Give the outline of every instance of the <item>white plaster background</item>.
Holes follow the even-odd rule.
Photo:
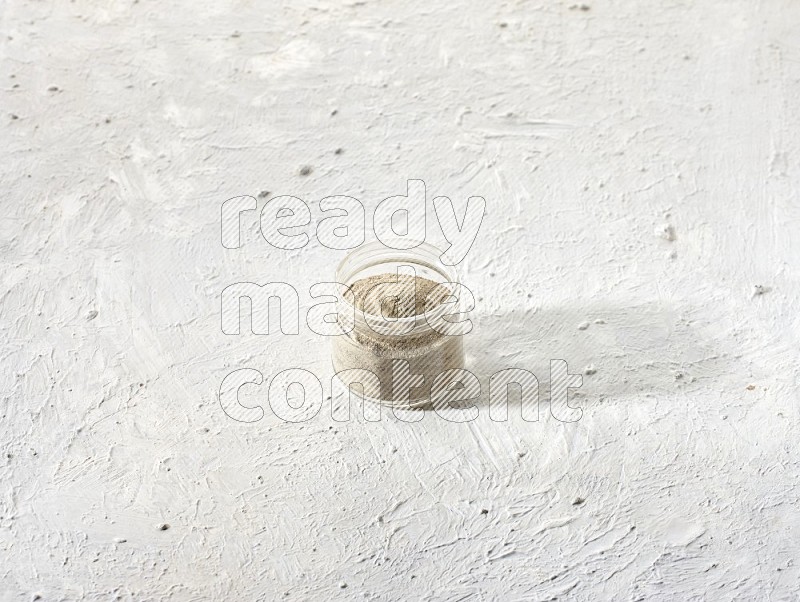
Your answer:
[[[797,361],[800,341],[800,38],[800,3],[784,0],[632,2],[589,0],[589,11],[565,2],[367,1],[235,2],[39,2],[11,0],[2,4],[2,306],[0,508],[0,598],[58,600],[299,600],[797,599],[800,559]],[[472,368],[484,377],[509,365],[532,369],[542,383],[542,420],[492,423],[483,404],[478,422],[454,425],[429,414],[422,422],[334,423],[328,407],[304,425],[279,422],[268,409],[266,386],[243,389],[243,400],[264,405],[268,415],[257,424],[238,424],[223,414],[215,395],[224,376],[234,368],[256,367],[266,378],[295,365],[330,377],[327,342],[304,328],[298,337],[224,336],[219,328],[219,293],[236,280],[287,280],[300,289],[329,278],[341,255],[313,244],[292,254],[270,248],[249,219],[241,250],[223,250],[219,240],[220,203],[228,197],[265,191],[300,196],[312,205],[328,194],[351,194],[371,209],[386,196],[402,193],[409,178],[426,180],[429,196],[449,195],[460,208],[470,194],[486,197],[489,215],[464,266],[465,281],[480,298],[468,344]],[[565,358],[574,372],[595,365],[576,398],[585,411],[579,423],[561,424],[547,412],[548,359]],[[669,224],[674,242],[658,235]],[[442,242],[434,223],[428,240]],[[772,289],[754,297],[754,284]]]

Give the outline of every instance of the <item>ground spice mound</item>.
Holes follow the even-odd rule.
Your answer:
[[[340,337],[335,337],[333,344],[333,364],[346,386],[360,383],[367,398],[384,400],[390,404],[411,407],[429,398],[433,382],[444,371],[463,367],[464,357],[461,336],[444,335],[417,319],[414,333],[378,333],[365,322],[356,322],[355,327]],[[345,299],[358,310],[375,317],[385,317],[388,323],[396,319],[418,316],[444,303],[453,293],[448,287],[423,277],[383,273],[356,280],[344,295]],[[402,401],[403,382],[398,382],[399,390],[393,390],[393,360],[406,360],[411,374],[424,376],[423,384],[411,388],[406,400]],[[370,371],[378,378],[379,384],[363,382],[363,377],[353,373],[350,368]]]
[[[371,315],[392,318],[403,318],[421,314],[443,303],[451,294],[448,288],[424,277],[383,273],[356,280],[350,287],[350,291],[344,296],[352,303],[355,298],[354,304],[357,309]],[[414,294],[413,303],[411,298]]]

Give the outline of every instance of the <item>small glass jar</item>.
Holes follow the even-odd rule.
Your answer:
[[[442,334],[453,330],[440,327],[450,322],[442,317],[460,313],[460,301],[452,294],[458,282],[455,270],[440,261],[441,251],[426,242],[407,250],[399,250],[388,247],[379,242],[372,242],[357,248],[342,260],[336,271],[336,281],[339,285],[338,322],[344,334],[333,337],[332,360],[338,382],[346,388],[361,384],[363,393],[355,386],[352,390],[360,393],[366,400],[402,408],[424,407],[429,402],[432,386],[439,375],[451,369],[464,369],[464,353],[462,337],[458,334]],[[387,318],[381,310],[368,313],[359,308],[351,287],[360,280],[386,274],[396,275],[407,270],[407,266],[413,268],[415,275],[437,284],[437,294],[447,298],[425,312],[403,317]],[[449,381],[445,375],[440,377],[437,386],[445,386]],[[420,384],[419,375],[424,379]]]

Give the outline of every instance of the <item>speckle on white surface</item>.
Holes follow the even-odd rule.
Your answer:
[[[675,229],[672,225],[668,224],[664,224],[656,228],[655,234],[663,239],[671,242],[676,240],[677,236],[676,235]]]

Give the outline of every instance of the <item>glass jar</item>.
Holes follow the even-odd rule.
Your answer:
[[[335,277],[340,289],[337,309],[339,325],[344,334],[333,337],[332,350],[333,369],[340,384],[361,394],[366,400],[403,408],[423,407],[429,402],[432,385],[446,387],[449,382],[447,370],[464,369],[464,353],[462,337],[453,326],[454,320],[444,318],[460,312],[461,303],[455,294],[458,281],[455,269],[440,262],[441,250],[425,242],[409,250],[399,250],[388,247],[379,242],[372,242],[358,248],[347,255],[338,266]],[[427,300],[435,299],[435,304],[420,312],[418,292],[408,297],[409,277],[414,278],[414,286],[427,286]],[[414,303],[413,307],[406,305],[403,315],[387,317],[385,301],[396,308],[403,303]],[[383,280],[366,290],[362,284]],[[370,304],[365,308],[365,299],[371,295]],[[360,297],[354,291],[360,288],[362,292]]]

